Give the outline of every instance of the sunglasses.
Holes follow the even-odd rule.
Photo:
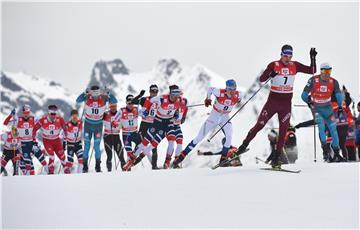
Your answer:
[[[331,74],[332,70],[333,69],[321,69],[321,72],[327,74]]]
[[[58,114],[54,113],[50,113],[50,115],[53,115],[54,116]]]

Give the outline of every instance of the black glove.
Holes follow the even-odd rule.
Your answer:
[[[269,77],[273,78],[274,77],[277,75],[278,75],[278,73],[274,71],[272,71],[269,75]]]
[[[204,100],[205,107],[207,107],[211,105],[212,104],[212,100],[207,98]]]
[[[141,90],[139,96],[141,97],[145,94],[145,90]]]
[[[311,60],[315,60],[317,53],[316,49],[315,48],[311,48],[310,50],[310,54]]]
[[[13,116],[14,116],[16,112],[15,108],[14,107],[11,111],[10,115]]]
[[[85,90],[85,94],[89,94],[90,90],[91,89],[87,88]]]
[[[67,142],[65,141],[63,141],[63,150],[65,151],[67,146]]]
[[[338,113],[338,117],[342,116],[343,112],[344,112],[342,107],[339,107],[337,113]]]

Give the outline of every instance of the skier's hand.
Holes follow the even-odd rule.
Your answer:
[[[141,90],[139,96],[140,97],[141,97],[145,94],[145,90]]]
[[[339,117],[343,115],[343,111],[344,112],[342,107],[339,107],[337,112],[338,116]]]
[[[269,77],[273,78],[274,77],[279,74],[273,70],[269,75]]]
[[[16,109],[14,107],[11,111],[10,115],[13,116],[15,115],[16,111]]]
[[[144,116],[142,117],[147,117],[149,115],[149,111],[145,110],[144,110],[142,114]]]
[[[310,56],[312,60],[315,59],[315,58],[317,54],[316,48],[311,48],[310,51]]]
[[[85,90],[85,94],[89,94],[90,93],[90,89],[87,87]]]
[[[212,104],[212,100],[207,98],[204,100],[205,107],[207,107],[211,105]]]
[[[118,126],[118,122],[116,121],[112,121],[111,124],[112,127],[116,128]]]
[[[32,149],[34,153],[39,151],[40,149],[37,143],[38,142],[33,142],[33,146]]]

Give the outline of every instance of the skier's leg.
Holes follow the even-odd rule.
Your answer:
[[[70,167],[68,167],[69,165],[67,164],[65,155],[64,150],[62,143],[62,142],[59,137],[58,139],[52,140],[53,144],[53,146],[55,153],[59,159],[62,166],[65,174],[69,174],[70,172]]]
[[[113,142],[112,135],[110,134],[104,134],[103,140],[104,144],[105,151],[107,155],[106,165],[107,167],[108,172],[112,171],[112,154]]]
[[[54,149],[50,141],[51,140],[43,139],[43,141],[44,147],[49,157],[49,161],[48,165],[49,171],[48,173],[50,174],[54,174],[54,166],[55,154]]]
[[[242,145],[238,148],[237,153],[238,154],[240,154],[244,152],[251,141],[256,135],[266,124],[271,117],[278,111],[274,110],[279,106],[276,102],[272,102],[270,98],[265,104],[262,110],[261,111],[256,123],[249,131],[246,137],[243,141]]]
[[[177,145],[175,151],[175,156],[177,156],[181,153],[183,146],[182,147],[183,143],[183,134],[180,126],[178,126],[178,127],[175,134],[176,136],[176,143]]]
[[[85,121],[84,130],[84,152],[83,156],[84,166],[84,170],[82,171],[87,172],[88,170],[88,163],[89,153],[91,145],[91,141],[93,133],[92,129],[91,128],[91,124],[90,124]]]
[[[120,139],[120,135],[118,134],[114,135],[113,134],[114,145],[115,151],[120,161],[121,166],[122,168],[124,164],[125,165],[124,152],[121,140]]]
[[[39,146],[40,145],[33,145],[32,148],[32,150],[35,156],[39,161],[43,167],[47,167],[47,163],[45,159],[45,156],[41,150]]]
[[[80,141],[75,144],[75,148],[74,151],[77,157],[78,161],[78,170],[77,168],[78,173],[81,173],[83,170],[83,150],[82,146],[81,141]]]
[[[68,168],[72,168],[73,166],[74,159],[75,149],[75,143],[73,143],[67,142],[67,166]]]
[[[331,109],[331,114],[324,119],[327,126],[329,130],[332,140],[331,146],[334,152],[334,160],[337,161],[344,161],[344,159],[340,156],[339,151],[340,151],[339,138],[337,131],[337,127],[336,120],[333,114],[333,112]]]
[[[344,158],[344,159],[348,160],[349,158],[348,150],[347,149],[346,144],[346,140],[348,132],[348,125],[339,125],[341,126],[337,126],[337,130],[339,138],[339,143],[342,154]]]
[[[5,169],[6,166],[8,162],[11,158],[11,150],[3,150],[3,153],[1,159],[1,173],[5,173],[6,172]],[[6,175],[8,174],[4,174]]]

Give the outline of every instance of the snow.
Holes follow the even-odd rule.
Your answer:
[[[305,163],[286,167],[292,169],[302,169],[301,174],[294,174],[259,170],[260,165],[252,165],[241,168],[221,168],[215,171],[208,168],[197,169],[161,170],[157,171],[145,170],[124,173],[119,171],[110,173],[20,177],[6,177],[2,179],[2,192],[3,228],[10,228],[314,228],[359,229],[359,163],[324,164],[320,163]]]

